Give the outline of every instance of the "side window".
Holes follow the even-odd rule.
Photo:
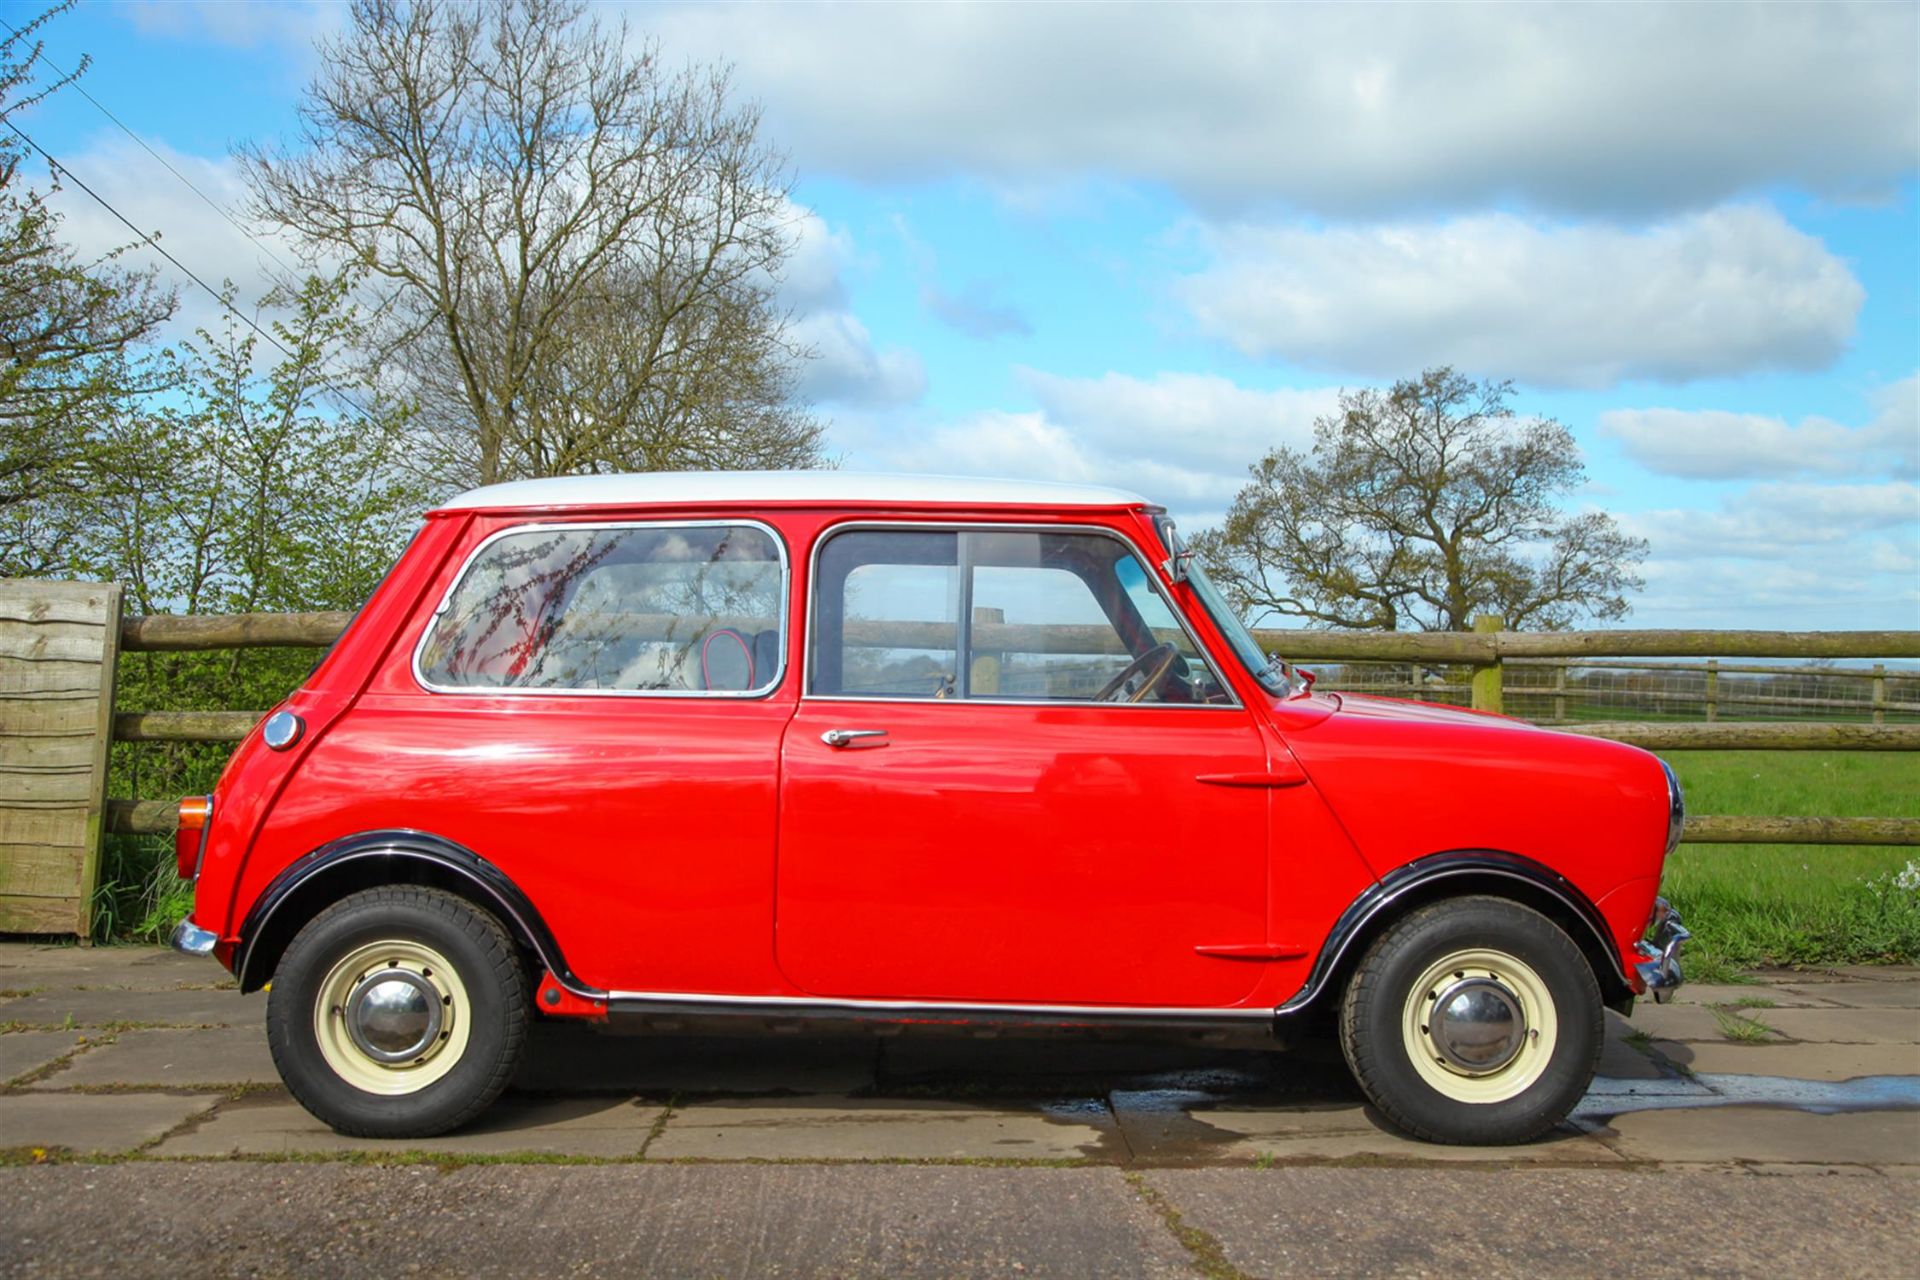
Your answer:
[[[496,536],[473,558],[424,636],[415,664],[422,682],[441,689],[734,694],[763,692],[778,681],[784,647],[784,557],[776,538],[756,525],[661,525],[621,527],[539,525]]]
[[[819,555],[811,690],[817,693],[894,697],[950,697],[956,692],[959,639],[959,595],[958,538],[954,533],[887,530],[856,530],[833,536]]]
[[[1073,702],[1228,703],[1233,702],[1133,553],[1115,537],[1081,532],[855,530],[831,536],[820,552],[809,692],[826,695]]]

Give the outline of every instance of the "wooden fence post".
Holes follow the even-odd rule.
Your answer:
[[[1876,725],[1885,725],[1886,682],[1884,675],[1885,667],[1883,663],[1875,663],[1873,667],[1875,674],[1871,681],[1872,723]]]
[[[0,579],[0,932],[56,933],[88,939],[106,809],[106,780],[121,613],[119,585]]]
[[[1705,678],[1705,717],[1708,722],[1717,721],[1717,688],[1718,680],[1717,659],[1709,658],[1706,664],[1708,668]]]
[[[1565,722],[1567,718],[1567,704],[1565,693],[1570,659],[1561,659],[1555,668],[1553,711],[1553,718],[1556,723]]]
[[[1503,669],[1497,656],[1490,664],[1474,666],[1470,678],[1472,709],[1500,713],[1503,705]],[[1473,631],[1478,634],[1492,634],[1504,630],[1505,622],[1501,615],[1475,615],[1472,621]]]

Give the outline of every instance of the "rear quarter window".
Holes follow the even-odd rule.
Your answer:
[[[429,689],[679,695],[741,695],[765,692],[777,684],[785,663],[786,557],[778,537],[764,526],[745,522],[525,526],[494,535],[472,553],[415,652],[416,675]]]

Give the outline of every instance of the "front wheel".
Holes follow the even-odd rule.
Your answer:
[[[1341,1012],[1341,1042],[1348,1064],[1369,1100],[1396,1127],[1427,1141],[1488,1146],[1524,1142],[1542,1135],[1563,1120],[1588,1089],[1597,1066],[1604,1033],[1602,1000],[1591,969],[1576,945],[1550,920],[1527,907],[1496,897],[1466,897],[1425,906],[1397,922],[1371,946],[1347,986]]]
[[[446,1132],[475,1117],[503,1091],[525,1039],[530,999],[526,975],[513,942],[496,918],[450,893],[414,886],[388,886],[353,894],[320,913],[297,934],[276,968],[268,1005],[268,1040],[277,1068],[296,1101],[339,1133],[365,1137],[420,1138]]]

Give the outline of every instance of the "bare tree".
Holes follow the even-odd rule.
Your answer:
[[[1318,420],[1310,455],[1280,447],[1249,468],[1254,482],[1240,491],[1223,526],[1196,539],[1196,550],[1238,606],[1254,613],[1298,617],[1313,624],[1356,629],[1466,630],[1475,612],[1499,613],[1511,628],[1559,629],[1586,615],[1611,621],[1629,612],[1626,593],[1644,585],[1634,572],[1648,545],[1623,533],[1606,513],[1565,514],[1556,503],[1585,477],[1577,445],[1563,424],[1551,419],[1519,420],[1508,405],[1512,383],[1472,380],[1441,367],[1390,388],[1342,393],[1340,414]]]
[[[725,69],[663,70],[657,48],[590,17],[582,0],[355,0],[346,31],[321,45],[323,68],[303,97],[298,145],[243,150],[256,216],[296,234],[311,260],[364,268],[387,292],[374,354],[419,402],[433,470],[444,480],[481,483],[571,471],[818,463],[821,427],[790,402],[797,358],[773,292],[793,240],[781,160],[758,140],[758,109],[733,104]]]

